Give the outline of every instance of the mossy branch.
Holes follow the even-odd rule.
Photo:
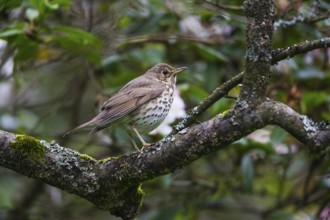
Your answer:
[[[305,116],[300,115],[284,104],[267,100],[258,106],[248,105],[239,101],[234,109],[223,117],[219,116],[185,130],[139,152],[98,161],[91,157],[79,153],[71,149],[63,147],[54,142],[50,143],[27,136],[0,131],[0,166],[6,167],[22,174],[39,180],[81,197],[92,202],[97,206],[125,219],[133,219],[136,215],[144,194],[140,184],[147,180],[178,170],[205,155],[223,148],[231,143],[268,124],[273,124],[281,126],[302,142],[308,145],[310,150],[316,152],[324,152],[330,141],[330,126],[326,123],[317,124]]]

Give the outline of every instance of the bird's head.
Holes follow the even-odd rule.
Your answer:
[[[169,83],[175,83],[177,73],[178,73],[184,70],[187,67],[183,67],[175,68],[169,65],[164,63],[161,63],[154,66],[149,70],[147,74],[149,74],[159,80],[162,81]]]

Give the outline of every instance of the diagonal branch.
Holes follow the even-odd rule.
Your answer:
[[[304,116],[299,114],[284,104],[268,100],[255,107],[242,106],[238,105],[224,117],[219,116],[190,128],[185,131],[171,136],[155,145],[144,149],[140,152],[99,161],[70,149],[62,147],[54,142],[49,143],[26,136],[17,136],[8,132],[0,131],[0,165],[16,171],[24,175],[37,179],[71,193],[75,194],[90,201],[100,208],[108,210],[112,213],[125,219],[131,219],[135,217],[143,196],[140,184],[146,180],[172,172],[185,166],[205,155],[223,148],[231,143],[268,124],[273,124],[281,126],[302,142],[308,145],[310,150],[319,152],[324,151],[330,142],[330,133],[329,126],[320,126]]]
[[[245,72],[242,72],[237,75],[224,83],[213,91],[209,96],[202,101],[195,107],[188,111],[187,116],[177,124],[171,134],[172,135],[177,133],[181,130],[190,126],[195,122],[198,117],[217,101],[225,96],[229,91],[240,83],[241,83]],[[324,48],[330,48],[330,37],[320,39],[306,42],[302,42],[286,48],[278,49],[272,51],[272,58],[271,63],[276,64],[280,61],[293,57],[296,55],[302,54],[315,49]]]
[[[305,53],[312,50],[322,48],[329,48],[330,46],[330,37],[326,37],[321,39],[311,41],[307,41],[297,44],[295,44],[286,48],[280,48],[272,51],[272,57],[273,55],[272,64],[275,64],[280,61],[285,59],[290,58],[296,55]]]
[[[198,117],[217,101],[226,95],[227,95],[230,90],[241,82],[243,78],[244,72],[239,73],[239,74],[227,81],[223,84],[217,88],[205,99],[199,103],[199,105],[188,111],[187,116],[176,125],[171,133],[171,135],[173,135],[181,131],[185,128],[188,127],[194,123]]]

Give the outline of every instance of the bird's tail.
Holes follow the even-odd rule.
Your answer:
[[[89,121],[67,132],[63,135],[63,138],[67,137],[69,135],[78,131],[82,129],[85,129],[95,126],[95,120],[93,119]]]

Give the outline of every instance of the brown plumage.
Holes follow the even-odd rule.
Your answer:
[[[134,79],[128,83],[117,93],[104,103],[98,115],[89,121],[81,125],[66,133],[65,136],[80,129],[91,128],[91,134],[114,124],[124,127],[127,129],[132,141],[133,141],[129,128],[135,132],[144,146],[148,145],[142,138],[139,133],[149,132],[157,127],[165,118],[171,106],[173,100],[173,96],[176,80],[176,74],[185,69],[185,67],[177,68],[171,67],[170,65],[161,63],[156,65],[150,69],[143,75]],[[134,141],[133,143],[135,147],[137,147]]]

